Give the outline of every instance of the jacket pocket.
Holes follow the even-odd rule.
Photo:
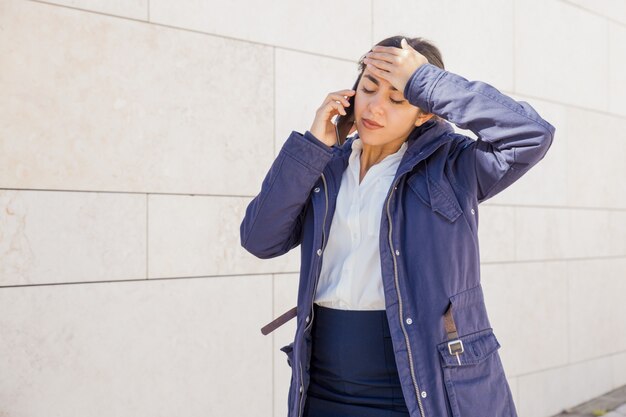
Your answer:
[[[439,352],[448,401],[453,417],[517,417],[508,383],[506,379],[498,351],[501,347],[491,327],[480,331],[459,337],[463,344],[463,352],[456,355],[450,353],[447,341],[436,345]]]
[[[420,200],[430,208],[434,212],[438,214],[451,223],[455,221],[462,213],[462,209],[449,183],[438,183],[430,179],[425,172],[425,168],[422,168],[417,171],[408,177],[407,182],[410,188],[416,193]]]

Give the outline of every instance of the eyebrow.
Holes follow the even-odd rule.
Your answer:
[[[364,76],[373,82],[378,86],[380,85],[379,81],[377,79],[370,75],[369,74],[365,74]],[[399,91],[398,89],[393,86],[392,85],[390,89],[393,91]]]

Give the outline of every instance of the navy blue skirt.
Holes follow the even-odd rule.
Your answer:
[[[308,388],[303,417],[409,417],[398,375],[392,343],[385,310],[343,310],[330,308],[314,304],[314,319],[311,331],[312,339],[312,348],[310,370],[310,383]]]

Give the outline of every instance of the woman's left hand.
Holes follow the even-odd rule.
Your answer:
[[[390,47],[377,45],[372,48],[372,52],[369,52],[364,60],[368,68],[374,75],[384,79],[403,93],[406,85],[411,76],[419,67],[428,62],[427,58],[411,47],[405,39],[402,39],[401,44],[402,48]]]

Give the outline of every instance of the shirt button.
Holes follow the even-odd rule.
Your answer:
[[[399,256],[400,254],[399,250],[397,250],[396,249],[395,254]]]
[[[308,315],[305,320],[306,320],[307,324],[310,320],[310,318]]]
[[[475,214],[475,211],[472,207],[471,212],[473,214]]]
[[[421,394],[422,398],[426,398],[427,396],[427,395],[426,391],[422,391]]]
[[[410,325],[411,323],[412,325],[412,320],[410,317],[406,319],[406,323]]]
[[[321,256],[322,252],[322,250],[320,249],[317,250],[317,255],[320,256]]]
[[[314,192],[317,193],[320,191],[320,187],[315,187]]]
[[[299,390],[301,394],[303,391],[303,386],[300,386]]]

